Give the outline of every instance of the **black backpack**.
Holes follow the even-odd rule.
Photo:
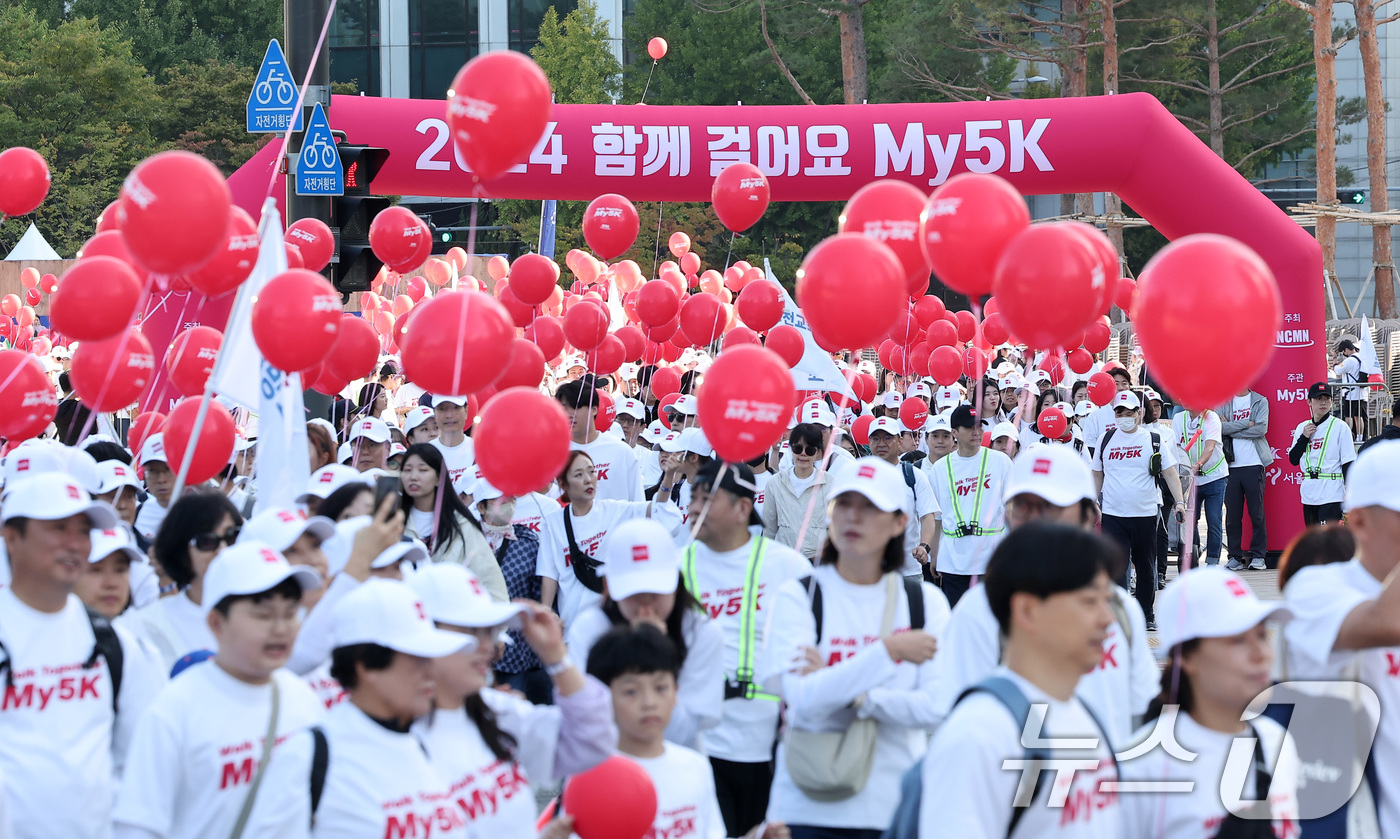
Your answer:
[[[118,697],[122,680],[124,663],[124,652],[114,628],[107,617],[87,607],[86,612],[91,625],[95,641],[92,653],[82,666],[85,671],[95,667],[99,658],[103,659],[107,662],[112,682],[112,704],[114,715],[118,710]],[[13,675],[9,653],[0,641],[0,653],[4,654],[4,658],[0,662],[0,670],[5,673],[4,683],[7,690],[13,688]]]
[[[924,602],[920,581],[902,578],[905,593],[908,600],[911,630],[922,630],[925,624]],[[823,627],[823,600],[820,586],[812,574],[799,579],[802,586],[808,590],[812,610],[816,624],[816,641],[820,643]]]

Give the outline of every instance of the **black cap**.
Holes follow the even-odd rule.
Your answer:
[[[1342,339],[1337,345],[1337,351],[1339,352],[1347,350],[1357,351],[1356,345],[1349,339]]]
[[[973,428],[977,427],[977,422],[970,407],[966,405],[960,405],[954,408],[949,419],[950,427],[954,429],[961,428]]]
[[[718,487],[738,497],[752,499],[756,498],[757,490],[752,469],[747,464],[727,464],[717,459],[711,461],[700,468],[692,482],[696,486],[705,486],[715,490],[715,482],[721,468],[725,471]]]
[[[1326,382],[1316,382],[1309,387],[1307,393],[1307,398],[1310,400],[1316,398],[1324,397],[1331,398],[1331,392]]]

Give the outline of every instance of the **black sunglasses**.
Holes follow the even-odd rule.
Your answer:
[[[195,535],[189,542],[189,546],[204,552],[210,552],[217,551],[221,545],[233,546],[236,541],[240,532],[240,527],[231,527],[223,535],[210,532]]]
[[[822,452],[821,447],[812,445],[793,445],[789,447],[793,454],[804,456],[816,456]]]

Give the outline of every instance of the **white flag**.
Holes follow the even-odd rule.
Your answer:
[[[764,268],[767,279],[778,285],[782,292],[784,301],[784,310],[780,323],[798,328],[804,339],[804,353],[800,362],[791,370],[797,390],[829,391],[846,396],[854,402],[856,397],[842,372],[828,354],[817,345],[801,311],[793,299],[777,280],[769,260],[764,258]]]
[[[216,365],[210,377],[210,387],[214,392],[248,410],[258,412],[261,405],[261,377],[252,373],[261,369],[262,357],[251,330],[251,308],[264,285],[274,277],[287,270],[286,252],[283,240],[284,231],[274,199],[270,198],[265,203],[259,229],[260,243],[258,260],[251,274],[240,288],[224,334]]]
[[[1358,351],[1360,370],[1363,375],[1380,374],[1381,370],[1367,317],[1363,315],[1360,328],[1361,338],[1361,344]]]

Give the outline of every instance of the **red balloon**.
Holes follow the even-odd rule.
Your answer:
[[[274,368],[284,371],[300,371],[311,367],[325,359],[336,339],[341,323],[341,298],[330,283],[320,275],[304,269],[291,269],[273,278],[262,289],[252,307],[251,322],[253,336],[263,356]]]
[[[582,304],[574,307],[568,311],[563,320],[564,335],[575,348],[585,352],[597,348],[607,336],[609,324],[607,312],[601,306],[590,304]]]
[[[947,310],[941,299],[930,295],[926,295],[918,298],[914,308],[915,317],[921,327],[927,329],[934,323],[942,319]]]
[[[929,199],[922,219],[920,239],[936,276],[947,286],[968,296],[980,296],[991,292],[997,265],[1009,243],[1029,225],[1030,217],[1025,200],[1008,182],[994,175],[968,172],[953,176],[935,190]]]
[[[540,348],[532,342],[523,338],[515,338],[513,344],[513,349],[510,362],[501,375],[492,385],[497,388],[503,390],[515,387],[538,388],[544,377],[546,360]]]
[[[1083,343],[1084,348],[1091,353],[1097,353],[1105,351],[1111,343],[1112,332],[1110,326],[1097,319],[1086,328]]]
[[[877,348],[877,357],[881,367],[890,368],[890,355],[896,345],[893,340],[886,338]]]
[[[170,383],[184,396],[195,396],[203,393],[207,380],[213,369],[223,336],[221,332],[211,327],[199,325],[180,332],[167,351],[164,360]]]
[[[507,314],[497,301],[482,292],[457,291],[444,293],[413,310],[412,326],[399,341],[405,376],[427,391],[436,394],[470,394],[485,388],[498,378],[509,364],[515,335]]]
[[[1000,312],[1009,330],[1034,349],[1051,349],[1068,346],[1070,339],[1086,328],[1097,316],[1097,293],[1093,285],[1097,262],[1094,254],[1078,234],[1055,225],[1037,225],[1026,229],[1007,246],[996,273],[995,292],[1000,304]]]
[[[645,328],[644,332],[648,340],[660,343],[668,341],[677,335],[680,329],[680,324],[679,315],[668,322],[659,326]]]
[[[949,386],[957,382],[963,373],[963,358],[960,352],[952,346],[943,345],[934,348],[930,354],[928,363],[929,375],[941,386]]]
[[[149,271],[166,274],[187,274],[214,256],[227,240],[231,195],[224,177],[208,159],[196,154],[179,150],[162,152],[144,160],[131,171],[123,185],[118,209],[120,232],[133,257]]]
[[[1096,405],[1101,407],[1107,405],[1112,399],[1116,391],[1116,384],[1114,379],[1108,372],[1097,372],[1088,379],[1088,398]]]
[[[761,345],[757,334],[752,330],[742,326],[738,326],[726,333],[722,345],[722,350],[728,350],[733,347],[752,344],[753,345]]]
[[[640,765],[615,754],[588,771],[571,776],[564,787],[561,799],[565,813],[574,818],[574,832],[582,839],[641,839],[650,832],[657,810],[657,798],[653,782]]]
[[[583,217],[582,228],[585,239],[592,250],[603,260],[611,260],[627,251],[635,241],[639,231],[639,220],[637,212],[632,203],[622,195],[610,193],[595,198],[588,204]]]
[[[42,299],[42,295],[38,288],[30,288],[25,290],[25,294],[24,299],[27,304],[32,306],[40,303]]]
[[[920,342],[909,347],[905,355],[907,365],[914,373],[920,376],[928,376],[932,374],[929,365],[932,348],[924,342]]]
[[[588,352],[586,360],[588,369],[595,374],[602,376],[610,375],[620,368],[625,359],[626,350],[621,340],[615,334],[607,334],[597,348]]]
[[[199,484],[216,476],[228,463],[234,448],[236,433],[234,421],[228,410],[220,403],[211,399],[199,437],[190,456],[190,465],[186,481],[187,485]],[[184,461],[201,400],[197,398],[184,398],[174,407],[162,429],[164,447],[171,470],[178,474]]]
[[[288,269],[300,269],[305,268],[305,262],[298,247],[292,243],[284,241],[284,245],[285,257]]]
[[[648,54],[654,61],[658,61],[665,56],[668,50],[668,43],[664,38],[658,37],[652,37],[648,43]]]
[[[858,445],[869,446],[869,430],[874,420],[873,414],[863,414],[855,419],[851,427],[851,436]]]
[[[594,419],[594,428],[600,432],[606,432],[613,424],[616,418],[616,406],[612,398],[603,390],[596,391],[597,403]]]
[[[1283,316],[1278,286],[1269,267],[1253,250],[1236,240],[1213,234],[1196,234],[1176,240],[1157,253],[1143,270],[1133,305],[1136,330],[1147,363],[1157,381],[1185,407],[1200,410],[1219,405],[1256,379],[1268,364]],[[1226,333],[1230,336],[1230,352],[1209,354],[1201,344]]]
[[[74,353],[70,373],[72,385],[80,400],[90,409],[100,412],[117,411],[137,401],[153,378],[156,363],[150,344],[138,329],[133,327],[118,335],[101,341],[82,341]]]
[[[1094,278],[1094,288],[1097,294],[1097,311],[1101,314],[1107,314],[1113,302],[1120,276],[1120,261],[1115,247],[1105,234],[1095,226],[1083,222],[1073,221],[1050,222],[1076,233],[1089,246],[1095,257],[1098,267],[1098,273]]]
[[[537,345],[546,360],[557,358],[563,351],[565,344],[565,338],[560,319],[552,317],[538,317],[524,331],[524,337]]]
[[[681,330],[690,341],[697,346],[706,346],[716,340],[723,332],[727,319],[719,299],[709,292],[702,292],[690,296],[682,306],[680,314]]]
[[[642,324],[649,326],[658,326],[666,323],[675,318],[680,310],[680,295],[672,285],[666,282],[654,280],[643,283],[638,292],[636,307],[638,317]]]
[[[938,320],[929,325],[925,338],[925,343],[934,348],[942,346],[951,346],[957,343],[959,337],[957,327],[946,320]]]
[[[976,334],[977,326],[977,318],[971,311],[961,310],[955,313],[958,322],[957,327],[957,337],[959,341],[966,342],[972,341]]]
[[[888,332],[898,315],[905,309],[907,297],[902,269],[897,259],[887,246],[860,235],[847,233],[834,235],[820,243],[807,254],[797,276],[797,301],[813,334],[846,349],[858,349],[871,346]]]
[[[852,388],[862,403],[871,403],[877,397],[877,383],[875,379],[871,374],[865,373],[858,373],[852,383]]]
[[[986,376],[989,364],[988,354],[981,349],[973,345],[969,345],[963,349],[963,364],[966,375],[975,382],[980,381]]]
[[[1073,350],[1067,355],[1067,362],[1070,369],[1075,373],[1079,375],[1085,374],[1093,367],[1093,357],[1087,350],[1081,347]]]
[[[333,376],[349,381],[370,376],[374,371],[379,358],[380,342],[371,325],[363,318],[347,313],[341,316],[340,327],[330,352],[325,360],[325,366]]]
[[[167,418],[165,414],[154,411],[141,412],[132,422],[128,434],[128,442],[131,451],[139,454],[147,437],[152,433],[160,431]]]
[[[907,294],[913,298],[927,293],[931,264],[923,249],[919,233],[919,222],[928,198],[918,188],[904,181],[880,180],[868,184],[857,191],[847,203],[839,219],[839,232],[862,234],[889,247],[902,266]]]
[[[987,342],[993,346],[1008,343],[1010,336],[1003,319],[999,313],[994,312],[986,315],[982,325],[982,333]]]
[[[734,232],[742,232],[758,221],[765,212],[770,200],[770,189],[768,179],[758,167],[749,163],[735,163],[726,167],[716,178],[712,187],[712,204],[716,214],[725,227]],[[682,256],[682,268],[686,264]]]
[[[902,376],[908,376],[913,374],[913,368],[904,347],[896,346],[890,350],[889,355],[890,362],[887,368]]]
[[[118,231],[114,230],[96,234],[84,243],[78,254],[79,259],[94,256],[108,256],[113,257],[127,264],[143,286],[150,273],[134,259]]]
[[[1066,373],[1066,365],[1058,355],[1047,356],[1038,366],[1038,369],[1049,374],[1052,386],[1059,386],[1064,380]]]
[[[926,401],[920,397],[911,397],[902,401],[898,413],[899,420],[904,428],[909,431],[921,432],[929,414],[929,407]]]
[[[624,360],[633,362],[640,358],[645,348],[646,338],[640,329],[634,326],[629,325],[621,327],[614,333],[624,346]]]
[[[412,301],[416,303],[421,301],[427,293],[428,282],[424,277],[416,275],[408,278],[406,285],[406,293]]]
[[[1067,428],[1067,418],[1062,410],[1053,406],[1043,409],[1037,418],[1036,426],[1041,435],[1051,439],[1059,439],[1064,435]]]
[[[30,148],[16,146],[0,152],[0,215],[13,217],[27,214],[37,208],[44,201],[50,186],[50,174],[46,163],[41,155]]]
[[[784,308],[784,297],[782,289],[777,283],[766,280],[759,280],[746,284],[739,295],[735,305],[740,317],[748,327],[758,332],[767,332],[781,320]]]
[[[517,258],[510,268],[510,280],[512,291],[519,301],[532,306],[544,304],[557,286],[556,267],[552,260],[539,254],[531,253]]]
[[[391,206],[379,212],[370,224],[369,237],[372,251],[392,272],[405,273],[423,264],[431,253],[431,236],[426,224],[410,210],[402,206]]]
[[[660,344],[661,350],[662,360],[668,363],[673,363],[677,362],[686,348],[671,341],[667,341]]]
[[[208,297],[215,297],[237,288],[251,273],[257,261],[260,242],[254,221],[241,207],[233,206],[230,211],[226,236],[223,247],[209,260],[185,276],[190,285]]]
[[[680,383],[680,374],[672,368],[666,367],[657,369],[650,380],[649,386],[654,396],[659,399],[679,391]]]
[[[467,62],[454,78],[449,94],[447,121],[457,151],[469,169],[482,180],[492,180],[513,166],[526,160],[544,133],[552,110],[552,93],[546,76],[535,62],[521,52],[501,50],[481,54]]]
[[[45,294],[50,295],[57,291],[58,283],[57,277],[52,274],[46,274],[41,277],[39,288]]]
[[[779,325],[768,330],[764,347],[774,352],[787,363],[789,368],[795,367],[801,360],[805,352],[805,342],[801,333],[796,327],[785,325]]]
[[[140,283],[129,266],[120,260],[109,256],[92,256],[81,259],[66,272],[59,288],[50,299],[49,317],[52,328],[69,339],[80,341],[103,340],[121,332],[131,321],[142,292]]]
[[[508,314],[514,326],[518,328],[524,328],[530,325],[536,314],[536,308],[528,305],[518,300],[511,289],[507,281],[497,281],[496,288],[498,301]]]
[[[340,393],[348,386],[350,380],[338,377],[329,369],[329,365],[322,365],[320,374],[311,385],[311,389],[329,396],[334,396]],[[302,378],[304,384],[306,379]]]
[[[12,444],[37,436],[45,431],[56,415],[57,393],[37,358],[19,350],[0,350],[0,436]]]
[[[96,223],[95,232],[118,231],[119,227],[118,219],[119,215],[117,211],[119,203],[119,199],[108,204],[99,216]]]
[[[797,403],[794,382],[788,365],[773,352],[758,346],[741,345],[721,354],[707,372],[698,394],[698,418],[718,456],[728,462],[748,461],[764,453],[786,434],[788,422]]]
[[[295,221],[287,229],[284,235],[284,241],[297,246],[304,262],[304,267],[315,272],[320,272],[328,265],[335,252],[335,243],[332,231],[327,224],[319,219],[311,218],[303,218]]]
[[[911,311],[906,311],[899,314],[889,332],[889,336],[896,344],[907,348],[920,338],[920,329]]]
[[[1114,303],[1131,318],[1133,313],[1134,299],[1137,289],[1137,281],[1127,277],[1120,277],[1117,282],[1114,294]]]

